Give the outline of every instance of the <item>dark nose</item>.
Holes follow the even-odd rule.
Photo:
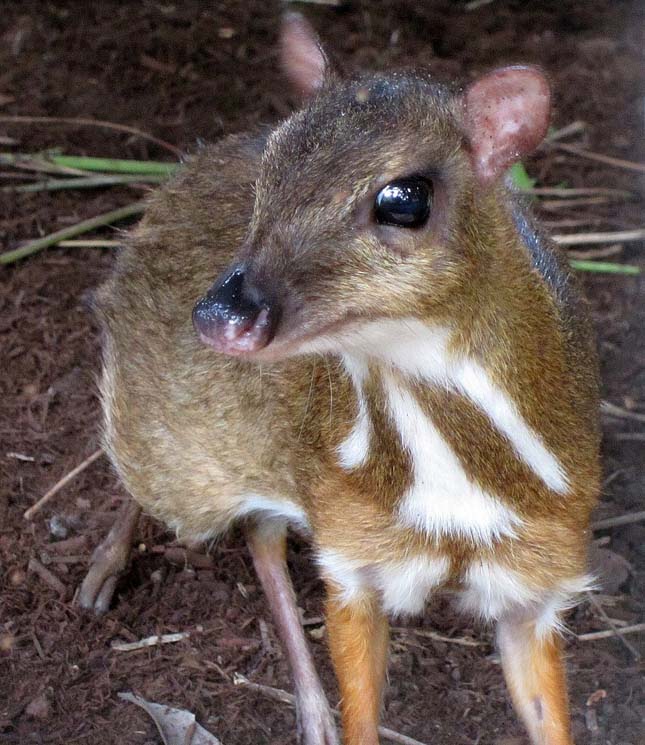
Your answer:
[[[237,355],[254,352],[266,346],[272,339],[277,318],[275,304],[270,302],[264,293],[248,281],[244,268],[238,267],[214,284],[212,288],[195,304],[192,315],[193,324],[202,341],[220,352],[231,355]]]

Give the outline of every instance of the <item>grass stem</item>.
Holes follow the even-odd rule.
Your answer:
[[[80,222],[76,224],[62,229],[43,237],[29,242],[25,245],[11,251],[0,254],[0,265],[8,265],[56,244],[63,240],[77,236],[95,229],[127,218],[142,213],[145,206],[145,202],[137,202]]]

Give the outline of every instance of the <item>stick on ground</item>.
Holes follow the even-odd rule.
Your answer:
[[[6,116],[0,116],[0,122],[12,124],[32,124],[36,123],[51,124],[62,124],[76,126],[91,126],[109,129],[130,134],[149,141],[171,152],[176,156],[180,158],[184,155],[181,150],[175,146],[159,138],[153,136],[134,127],[107,121],[84,118],[56,117],[38,116]]]
[[[56,244],[65,239],[70,238],[130,217],[142,213],[145,207],[144,202],[137,202],[115,210],[93,217],[30,242],[19,248],[0,254],[0,264],[9,264],[24,258]]]
[[[28,563],[28,570],[40,577],[43,581],[63,599],[67,593],[67,588],[60,579],[36,559],[32,557]]]
[[[29,520],[65,486],[103,454],[103,452],[100,448],[89,456],[81,463],[57,482],[46,494],[24,513],[24,518]]]
[[[161,645],[181,641],[190,637],[190,632],[179,632],[161,635],[156,635],[144,638],[134,642],[129,642],[113,641],[110,646],[114,651],[133,651],[148,647]]]
[[[607,614],[599,601],[594,596],[589,590],[586,594],[590,602],[598,612],[603,619],[610,627],[611,631],[610,636],[617,636],[621,642],[637,662],[641,659],[640,652],[626,639],[621,634],[621,629],[615,625],[611,618]]]
[[[591,524],[592,530],[598,530],[630,524],[638,522],[645,521],[645,511],[638,511],[640,512],[629,513],[597,521]]]
[[[485,646],[485,643],[476,640],[463,637],[450,637],[431,630],[414,628],[398,627],[392,627],[391,630],[394,633],[410,633],[417,636],[431,639],[442,642],[464,646],[475,647]]]
[[[560,245],[581,245],[588,244],[609,243],[645,240],[645,229],[637,229],[635,230],[621,231],[580,233],[568,235],[552,235],[554,242]]]
[[[645,622],[620,628],[587,633],[578,635],[576,637],[578,641],[589,641],[608,638],[618,635],[623,636],[621,635],[643,632],[645,632]]]
[[[628,419],[645,423],[645,414],[628,410],[611,403],[611,402],[604,400],[601,403],[601,413],[619,418]]]
[[[579,147],[558,142],[553,144],[554,147],[562,151],[570,153],[586,159],[592,160],[623,169],[645,173],[645,164],[636,162],[629,161],[586,150]]]
[[[241,686],[257,692],[272,700],[292,706],[295,706],[295,696],[281,689],[256,683],[250,681],[244,676],[238,673],[234,673],[233,678],[234,685]],[[380,726],[378,730],[380,736],[385,739],[400,745],[425,745],[424,743],[394,731],[388,728]],[[334,708],[333,713],[338,718],[339,712]]]

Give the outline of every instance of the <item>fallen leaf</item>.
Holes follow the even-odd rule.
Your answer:
[[[32,700],[27,706],[25,710],[28,716],[36,719],[45,720],[49,719],[51,709],[49,700],[46,693],[42,693]]]
[[[593,546],[591,552],[591,565],[592,571],[598,578],[600,586],[604,592],[611,595],[618,593],[620,587],[628,578],[632,570],[632,568],[628,561],[621,555],[607,548],[601,548]]]
[[[129,692],[118,693],[119,698],[137,705],[146,711],[156,724],[165,745],[222,745],[218,739],[197,723],[194,714],[188,711],[150,702]]]
[[[587,707],[593,706],[600,702],[603,699],[607,697],[607,692],[603,689],[598,689],[592,693],[588,698],[586,702]]]

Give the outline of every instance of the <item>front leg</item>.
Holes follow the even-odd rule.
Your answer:
[[[499,622],[497,638],[505,677],[516,709],[528,731],[533,745],[573,745],[570,729],[570,720],[565,676],[560,639],[553,629],[539,634],[534,620],[504,620]]]
[[[132,500],[128,499],[121,507],[116,517],[113,525],[106,538],[98,545],[93,554],[88,572],[81,586],[78,596],[78,602],[83,608],[92,609],[99,615],[108,611],[120,575],[128,565],[133,540],[141,510],[140,506]]]
[[[376,595],[370,593],[346,603],[334,583],[328,583],[328,595],[326,621],[330,650],[341,693],[341,708],[343,728],[343,742],[347,745],[378,745],[378,727],[382,698],[382,692],[386,669],[389,634],[389,625]]]
[[[332,713],[314,665],[298,612],[295,595],[286,564],[286,526],[272,522],[267,524],[249,526],[247,530],[247,540],[257,574],[267,599],[278,634],[288,658],[294,680],[299,738],[303,745],[339,745]]]

